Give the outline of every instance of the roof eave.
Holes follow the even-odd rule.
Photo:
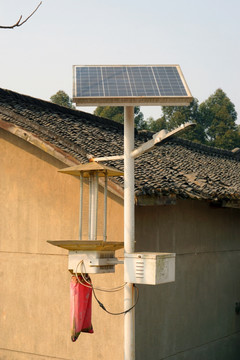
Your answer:
[[[0,119],[0,128],[6,131],[35,146],[49,155],[55,158],[68,166],[73,166],[81,163],[76,159],[62,150],[46,141],[39,138],[35,135],[30,132],[25,130],[20,127]],[[124,195],[122,187],[112,182],[109,178],[108,185],[108,190],[115,195],[123,199]],[[100,185],[104,187],[104,180],[99,179]]]

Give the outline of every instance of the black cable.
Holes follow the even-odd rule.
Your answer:
[[[115,313],[108,311],[105,307],[100,301],[97,297],[93,286],[92,287],[93,294],[100,307],[106,312],[111,315],[120,315],[128,313],[130,311],[137,305],[139,297],[139,290],[135,284],[133,285],[137,292],[137,298],[135,304],[133,306],[126,310],[118,313]]]
[[[118,313],[114,313],[107,310],[101,301],[97,298],[94,287],[93,286],[91,282],[91,280],[88,274],[84,274],[86,275],[84,277],[82,273],[82,277],[85,282],[89,283],[89,287],[91,287],[93,292],[93,294],[100,307],[106,312],[111,315],[119,315],[126,314],[130,311],[137,305],[139,298],[139,290],[135,284],[133,284],[133,286],[137,292],[137,298],[134,305],[128,309],[124,311]],[[75,275],[80,283],[85,286],[87,286],[81,282],[78,278],[77,272]]]

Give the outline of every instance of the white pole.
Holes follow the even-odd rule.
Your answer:
[[[134,210],[134,159],[130,156],[134,148],[134,106],[125,106],[124,109],[124,249],[125,253],[130,253],[134,252],[134,229],[135,225]],[[124,360],[135,360],[135,310],[134,308],[124,315]],[[127,283],[124,289],[124,309],[126,310],[133,306],[135,302],[135,296],[133,284]],[[126,271],[126,266],[123,270]]]
[[[109,156],[96,158],[92,158],[90,159],[96,162],[105,161],[109,161],[109,160],[113,161],[118,160],[122,160],[124,159],[124,155],[118,155],[114,156]]]
[[[80,198],[79,215],[79,240],[82,240],[82,226],[83,210],[83,175],[81,171],[80,176]]]
[[[89,240],[93,240],[92,237],[92,222],[91,224],[92,216],[92,200],[93,184],[93,177],[91,173],[89,176],[89,206],[88,227],[88,234]]]
[[[107,237],[107,193],[108,177],[106,172],[105,176],[105,180],[104,195],[104,219],[103,236],[103,240],[106,241]]]
[[[94,173],[90,175],[91,181],[91,210],[90,214],[91,218],[90,225],[90,240],[96,240],[97,236],[97,217],[98,197],[98,174],[96,173]]]
[[[97,233],[98,215],[98,173],[96,173],[94,177],[94,183],[95,181],[94,188],[94,192],[95,196],[93,200],[94,202],[94,240],[97,240]]]

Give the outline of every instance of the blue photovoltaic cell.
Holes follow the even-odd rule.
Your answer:
[[[104,96],[103,86],[101,73],[101,69],[98,67],[79,67],[77,68],[76,69],[76,80],[77,78],[76,86],[76,90],[77,94],[81,94],[82,97],[93,97]]]
[[[128,70],[130,82],[131,83],[133,96],[159,96],[159,92],[155,81],[153,76],[152,69],[151,67],[129,67]]]
[[[103,84],[105,91],[105,96],[117,97],[129,96],[127,97],[132,96],[132,95],[128,78],[127,71],[126,67],[102,67],[102,72]]]
[[[76,78],[75,97],[146,97],[179,96],[188,96],[187,92],[176,66],[88,66],[78,66],[76,69]]]
[[[179,74],[176,68],[177,67],[153,67],[153,72],[157,82],[160,94],[160,96],[187,96],[187,94]]]

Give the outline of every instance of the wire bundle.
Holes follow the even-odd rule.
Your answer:
[[[133,285],[137,293],[137,297],[136,301],[134,305],[128,309],[124,311],[115,313],[114,312],[108,311],[101,301],[97,298],[95,291],[96,290],[104,292],[115,292],[119,291],[123,289],[127,283],[126,282],[123,284],[117,287],[108,289],[104,288],[93,287],[92,283],[88,280],[88,276],[84,276],[86,275],[82,272],[82,266],[84,265],[84,261],[82,259],[78,264],[76,268],[75,276],[76,276],[78,282],[82,284],[84,286],[90,288],[92,288],[93,294],[100,307],[106,312],[111,315],[120,315],[128,313],[130,311],[137,305],[139,297],[139,291],[135,284]],[[78,274],[78,270],[80,264],[80,272],[81,276],[85,283],[84,283],[79,279]]]

